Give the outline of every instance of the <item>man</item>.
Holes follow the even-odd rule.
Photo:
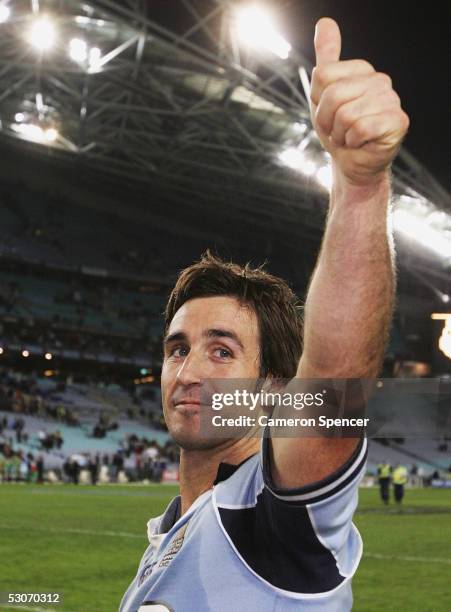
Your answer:
[[[407,468],[401,464],[397,464],[397,465],[393,471],[392,477],[394,488],[394,493],[395,501],[400,508],[404,495],[404,488],[408,481],[408,475]]]
[[[352,608],[351,580],[361,556],[361,539],[351,521],[357,502],[357,487],[365,466],[366,442],[363,438],[264,438],[261,454],[259,441],[251,437],[225,441],[200,436],[200,388],[202,379],[373,378],[379,372],[392,312],[394,281],[391,241],[387,228],[387,213],[390,191],[389,168],[409,124],[388,77],[378,73],[365,61],[339,61],[341,41],[338,26],[332,19],[320,19],[314,36],[317,62],[312,81],[312,120],[322,143],[332,157],[334,176],[330,210],[321,251],[310,285],[304,311],[303,347],[300,322],[291,291],[283,281],[259,271],[227,264],[209,256],[183,271],[167,303],[162,380],[162,400],[167,427],[180,448],[180,495],[171,502],[163,516],[148,523],[149,543],[135,578],[121,602],[121,612],[174,610],[183,612],[249,610],[346,612]]]
[[[391,466],[388,461],[384,461],[383,463],[379,464],[377,469],[379,482],[380,494],[381,499],[385,505],[389,505],[390,491],[390,479],[392,470]]]

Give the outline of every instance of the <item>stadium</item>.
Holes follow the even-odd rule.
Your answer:
[[[147,523],[162,514],[179,491],[181,446],[171,437],[163,415],[162,375],[165,359],[165,308],[179,273],[207,252],[243,266],[250,262],[285,280],[304,305],[322,243],[333,182],[331,154],[325,152],[311,119],[313,46],[282,35],[291,17],[303,10],[311,28],[328,6],[277,1],[257,3],[223,0],[85,0],[0,0],[0,219],[2,230],[0,253],[0,610],[117,611],[148,544]],[[398,610],[444,612],[451,609],[451,200],[446,182],[418,159],[405,143],[392,166],[392,215],[397,265],[396,301],[380,370],[369,403],[369,419],[328,419],[332,430],[342,421],[369,421],[367,462],[360,482],[354,522],[363,540],[363,557],[352,581],[354,611]],[[174,610],[224,612],[229,607],[188,602]],[[138,608],[160,612],[173,608],[164,598]],[[161,561],[166,566],[183,546],[183,533]],[[244,595],[234,609],[254,609]],[[224,497],[223,509],[237,505]],[[193,572],[204,565],[196,558]]]

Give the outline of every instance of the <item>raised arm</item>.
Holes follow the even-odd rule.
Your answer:
[[[322,144],[332,157],[333,181],[329,212],[320,254],[310,284],[305,306],[304,349],[297,375],[301,378],[371,378],[377,376],[382,360],[392,314],[395,279],[393,248],[389,227],[390,167],[409,125],[409,121],[387,75],[376,72],[370,64],[362,60],[340,61],[341,42],[339,28],[331,18],[318,21],[315,38],[316,66],[313,73],[311,98],[313,123]],[[348,438],[338,439],[302,438],[298,439],[276,439],[272,441],[272,470],[275,483],[282,487],[299,487],[328,476],[345,462],[356,447],[357,440]]]

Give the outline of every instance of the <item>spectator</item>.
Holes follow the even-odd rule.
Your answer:
[[[97,453],[95,456],[91,455],[89,461],[88,467],[91,477],[91,482],[94,486],[95,485],[97,484],[99,465],[99,456]]]
[[[39,484],[43,484],[44,480],[44,459],[42,454],[40,455],[39,455],[37,460],[36,462],[37,482]]]

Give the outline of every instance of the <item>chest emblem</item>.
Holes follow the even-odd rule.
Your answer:
[[[173,538],[170,542],[163,556],[157,564],[157,568],[167,567],[172,560],[182,547],[184,541],[185,533],[187,529],[189,522],[188,520],[174,535]]]

